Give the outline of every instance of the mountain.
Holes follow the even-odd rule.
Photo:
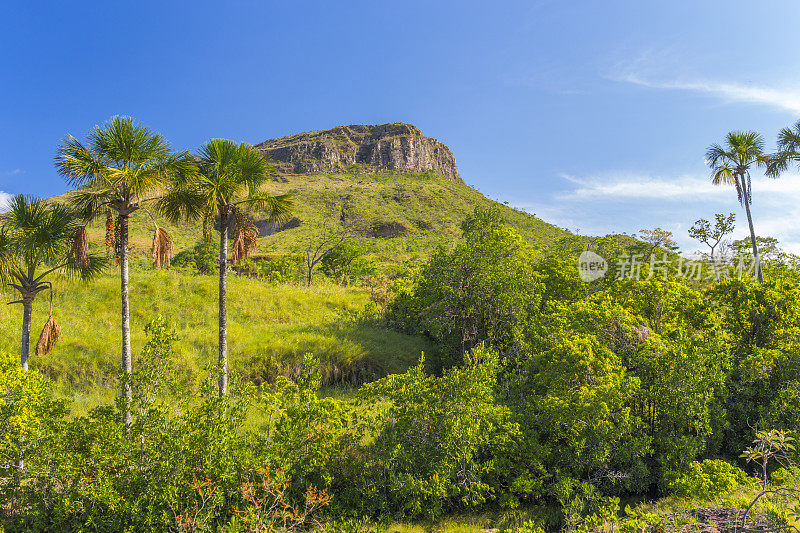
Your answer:
[[[270,228],[260,216],[253,215],[262,232],[255,256],[301,254],[316,243],[324,226],[337,223],[343,211],[363,221],[364,228],[354,239],[377,266],[380,274],[392,277],[427,259],[438,246],[452,246],[461,235],[460,222],[476,208],[496,207],[531,245],[531,254],[536,254],[570,233],[527,213],[491,200],[463,182],[449,148],[440,142],[423,136],[416,127],[405,123],[374,126],[348,126],[265,141],[257,146],[275,160],[278,171],[267,189],[272,193],[292,193],[296,199],[293,223],[281,228]],[[232,368],[258,383],[279,373],[293,376],[307,352],[318,356],[325,370],[325,383],[355,382],[404,370],[423,353],[434,355],[436,347],[426,338],[403,335],[383,324],[354,320],[372,296],[370,290],[360,286],[342,287],[323,282],[310,289],[289,284],[273,284],[233,274],[229,280],[229,343]],[[172,234],[175,253],[192,248],[202,237],[200,222],[174,224],[142,208],[131,217],[132,268],[131,309],[134,354],[138,353],[145,341],[144,326],[159,313],[171,320],[179,334],[180,371],[197,375],[216,355],[216,283],[214,275],[196,275],[191,267],[154,271],[149,258],[155,223]],[[74,386],[86,407],[94,406],[94,398],[112,396],[118,363],[119,279],[113,264],[100,279],[86,285],[63,279],[56,279],[54,305],[64,336],[51,355],[31,358],[35,367],[60,381],[68,392]],[[0,305],[0,346],[19,345],[19,307]],[[88,226],[90,244],[98,253],[104,250],[105,216]],[[41,297],[34,306],[34,324],[43,324],[48,318],[48,303]],[[87,394],[91,382],[100,392]],[[66,201],[67,194],[53,200]]]
[[[255,146],[259,151],[271,157],[277,164],[278,171],[284,174],[310,174],[324,172],[340,172],[354,169],[364,171],[393,171],[418,173],[431,171],[448,178],[458,183],[463,183],[457,169],[454,156],[447,146],[435,139],[423,136],[415,125],[402,123],[391,123],[380,125],[356,125],[340,126],[327,130],[303,133],[265,141]]]
[[[491,200],[462,180],[450,148],[439,141],[425,136],[412,124],[394,123],[374,126],[354,125],[298,134],[262,142],[255,147],[273,159],[276,173],[267,191],[275,194],[290,193],[296,198],[294,216],[289,225],[275,229],[258,214],[251,215],[261,232],[257,254],[270,255],[302,252],[314,243],[323,227],[337,221],[344,210],[362,221],[362,231],[355,237],[360,246],[376,260],[382,272],[390,273],[411,262],[424,260],[438,245],[449,245],[461,235],[460,222],[476,208],[496,207],[531,245],[533,249],[542,249],[570,233],[528,213]],[[171,224],[152,213],[139,210],[133,215],[131,223],[131,244],[135,255],[143,256],[149,253],[155,221],[173,235],[175,253],[191,247],[200,240],[202,233],[200,223]],[[98,220],[88,228],[90,240],[103,245],[104,221]]]

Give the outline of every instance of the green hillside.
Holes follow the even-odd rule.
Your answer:
[[[355,383],[407,369],[424,352],[431,354],[435,347],[424,338],[402,335],[363,316],[363,311],[370,298],[369,290],[357,287],[343,287],[323,281],[309,289],[294,284],[272,284],[233,275],[229,291],[229,347],[234,371],[257,382],[280,374],[291,375],[305,353],[313,353],[324,363],[326,383]],[[437,245],[450,245],[460,234],[459,223],[477,207],[495,206],[538,249],[568,233],[527,214],[489,200],[474,189],[434,174],[403,174],[386,172],[278,176],[270,192],[291,192],[296,198],[295,214],[301,225],[259,239],[258,254],[273,255],[302,252],[316,237],[325,223],[335,223],[343,206],[362,221],[365,231],[354,237],[378,265],[382,274],[391,276],[426,258]],[[136,354],[144,342],[144,326],[160,313],[174,323],[180,338],[179,349],[187,377],[216,359],[216,275],[198,275],[191,267],[153,270],[148,257],[155,222],[172,233],[176,253],[191,247],[202,238],[200,223],[170,224],[157,214],[140,210],[133,217],[131,291],[133,348]],[[87,285],[61,279],[55,285],[54,310],[64,335],[51,355],[32,357],[32,365],[65,385],[65,389],[113,388],[119,361],[119,286],[117,269],[110,265],[107,275]],[[21,308],[3,305],[0,309],[0,345],[16,351],[20,336]],[[47,300],[41,296],[34,305],[33,341],[46,320]],[[394,237],[369,237],[368,229],[379,223],[406,229]],[[104,220],[97,220],[88,228],[91,246],[102,248],[104,240]]]
[[[273,182],[270,193],[292,193],[296,201],[295,216],[301,221],[299,226],[261,238],[257,254],[282,254],[303,251],[313,240],[325,223],[335,223],[343,207],[352,215],[359,218],[366,231],[355,238],[384,266],[407,263],[411,260],[424,258],[439,244],[447,245],[460,235],[459,223],[477,207],[496,206],[512,225],[536,248],[541,248],[569,234],[567,231],[547,223],[529,214],[490,200],[474,189],[432,173],[419,174],[386,172],[370,173],[352,173],[279,175]],[[143,210],[134,214],[131,226],[131,244],[136,253],[143,255],[149,252],[154,227],[150,215]],[[176,252],[189,248],[201,239],[202,232],[199,223],[171,225],[154,212],[155,220],[172,234]],[[369,229],[376,225],[394,223],[405,229],[396,237],[369,237]],[[89,235],[93,242],[103,244],[104,221],[97,221],[90,226]]]
[[[254,279],[232,276],[229,282],[229,349],[232,369],[245,378],[260,382],[279,374],[293,376],[306,353],[314,353],[322,363],[325,382],[329,384],[351,384],[404,370],[418,359],[422,352],[431,353],[435,348],[423,338],[404,335],[359,316],[370,296],[361,289],[324,284],[309,288],[287,285],[271,285]],[[62,329],[62,337],[51,354],[44,356],[31,355],[32,367],[62,383],[66,392],[100,390],[99,395],[114,387],[119,366],[119,278],[112,270],[98,280],[86,285],[62,279],[55,284],[54,314]],[[217,340],[217,279],[215,275],[197,275],[187,270],[155,271],[141,260],[131,271],[131,324],[133,352],[137,354],[145,342],[144,325],[160,314],[174,325],[180,339],[176,347],[180,360],[179,372],[185,380],[196,379],[203,368],[216,360]],[[18,351],[21,323],[21,307],[3,305],[0,309],[0,346],[13,353]],[[32,335],[34,344],[47,318],[47,300],[44,294],[34,305]]]

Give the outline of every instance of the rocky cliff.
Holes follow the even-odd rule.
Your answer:
[[[358,125],[340,126],[328,130],[304,133],[265,141],[255,146],[259,151],[269,156],[275,161],[280,172],[293,174],[324,172],[335,172],[351,169],[355,164],[365,170],[392,170],[404,172],[418,172],[433,171],[459,183],[463,183],[457,169],[454,156],[447,146],[435,139],[423,136],[416,126],[403,123],[391,123],[380,125]]]

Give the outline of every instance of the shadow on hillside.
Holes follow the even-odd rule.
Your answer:
[[[402,373],[417,362],[423,352],[430,355],[436,349],[427,339],[403,334],[389,328],[376,320],[344,320],[337,322],[300,325],[292,329],[291,336],[267,339],[263,348],[255,353],[241,354],[236,358],[237,366],[243,377],[257,384],[273,381],[278,375],[295,379],[302,371],[304,354],[311,353],[319,359],[322,371],[322,384],[327,386],[334,385],[345,385],[355,387],[393,373]]]

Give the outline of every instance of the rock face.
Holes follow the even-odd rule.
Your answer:
[[[418,172],[432,171],[463,184],[457,169],[454,156],[447,146],[435,139],[423,136],[416,126],[403,123],[390,123],[381,125],[357,125],[341,126],[328,130],[305,133],[265,141],[255,146],[262,153],[268,155],[275,161],[280,172],[294,174],[343,171],[351,169],[356,165],[367,171],[391,170],[405,172]]]

